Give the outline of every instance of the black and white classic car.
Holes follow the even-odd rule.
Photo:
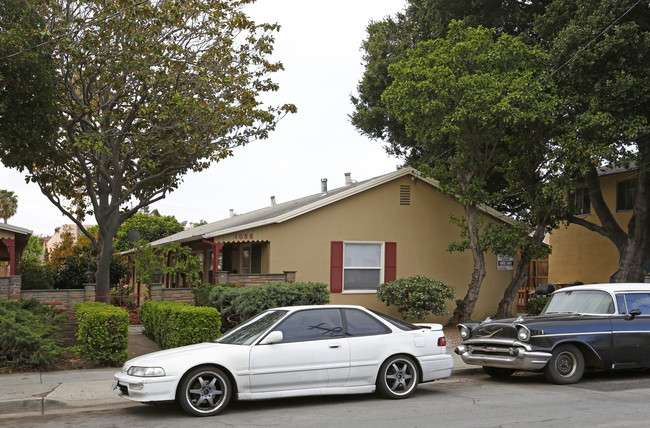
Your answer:
[[[650,367],[650,284],[633,283],[583,285],[564,288],[555,291],[539,316],[521,316],[515,319],[487,320],[479,322],[470,322],[458,325],[463,343],[453,350],[461,356],[465,363],[482,366],[485,372],[492,377],[508,377],[516,371],[543,371],[548,381],[559,384],[571,384],[579,381],[586,370],[606,370]]]

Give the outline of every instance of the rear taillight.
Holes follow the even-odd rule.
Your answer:
[[[446,347],[446,338],[443,336],[438,338],[438,346],[442,347]]]

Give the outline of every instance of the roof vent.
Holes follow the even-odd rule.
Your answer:
[[[327,184],[327,178],[322,178],[321,181],[321,193],[322,195],[326,195],[328,193]]]
[[[230,211],[230,217],[234,217],[236,215],[234,211],[234,209],[233,209],[228,210]]]
[[[345,180],[345,186],[350,186],[352,184],[351,173],[349,172],[345,173],[344,172]]]
[[[276,206],[276,201],[275,196],[271,196],[270,199],[271,197],[271,206]]]

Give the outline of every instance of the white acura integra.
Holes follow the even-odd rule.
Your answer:
[[[215,341],[159,351],[129,360],[115,376],[113,388],[123,398],[145,403],[177,400],[186,412],[198,416],[210,416],[220,413],[233,397],[243,400],[315,395],[371,393],[375,391],[388,398],[406,398],[413,394],[418,384],[451,376],[454,358],[446,353],[446,341],[440,324],[411,324],[359,306],[324,305],[287,307],[267,310],[235,328]]]

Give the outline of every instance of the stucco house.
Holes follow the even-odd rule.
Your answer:
[[[376,288],[380,283],[419,274],[441,280],[457,288],[457,298],[465,296],[473,267],[471,253],[448,253],[447,244],[459,239],[459,229],[450,223],[450,214],[463,215],[462,207],[441,192],[436,181],[421,176],[416,169],[404,168],[366,181],[355,182],[346,173],[344,187],[329,190],[325,178],[321,183],[321,192],[285,203],[277,203],[273,197],[268,207],[183,231],[151,243],[157,247],[177,241],[189,246],[203,259],[203,281],[211,283],[228,281],[248,284],[265,281],[274,274],[279,278],[295,275],[295,280],[302,282],[321,282],[329,284],[332,303],[358,304],[385,311],[387,307],[376,299]],[[498,266],[498,255],[487,253],[486,258],[487,272],[474,313],[475,318],[492,316],[513,274],[512,266]],[[481,207],[481,215],[485,220],[513,224],[513,220],[489,207]],[[183,286],[181,278],[172,278],[168,276],[163,279],[165,287]],[[456,304],[450,301],[449,310],[453,310]],[[447,322],[448,317],[437,321]]]
[[[554,283],[570,283],[576,281],[584,283],[607,283],[618,268],[619,254],[614,244],[607,238],[582,226],[568,223],[553,231],[548,237],[548,241],[552,249],[552,253],[549,257],[549,264],[548,281]],[[628,168],[616,167],[606,167],[598,169],[602,192],[606,203],[619,225],[625,230],[632,215],[635,178],[638,173],[638,166],[633,166]],[[600,223],[590,204],[587,188],[577,188],[569,197],[581,216],[587,220],[598,224]]]

